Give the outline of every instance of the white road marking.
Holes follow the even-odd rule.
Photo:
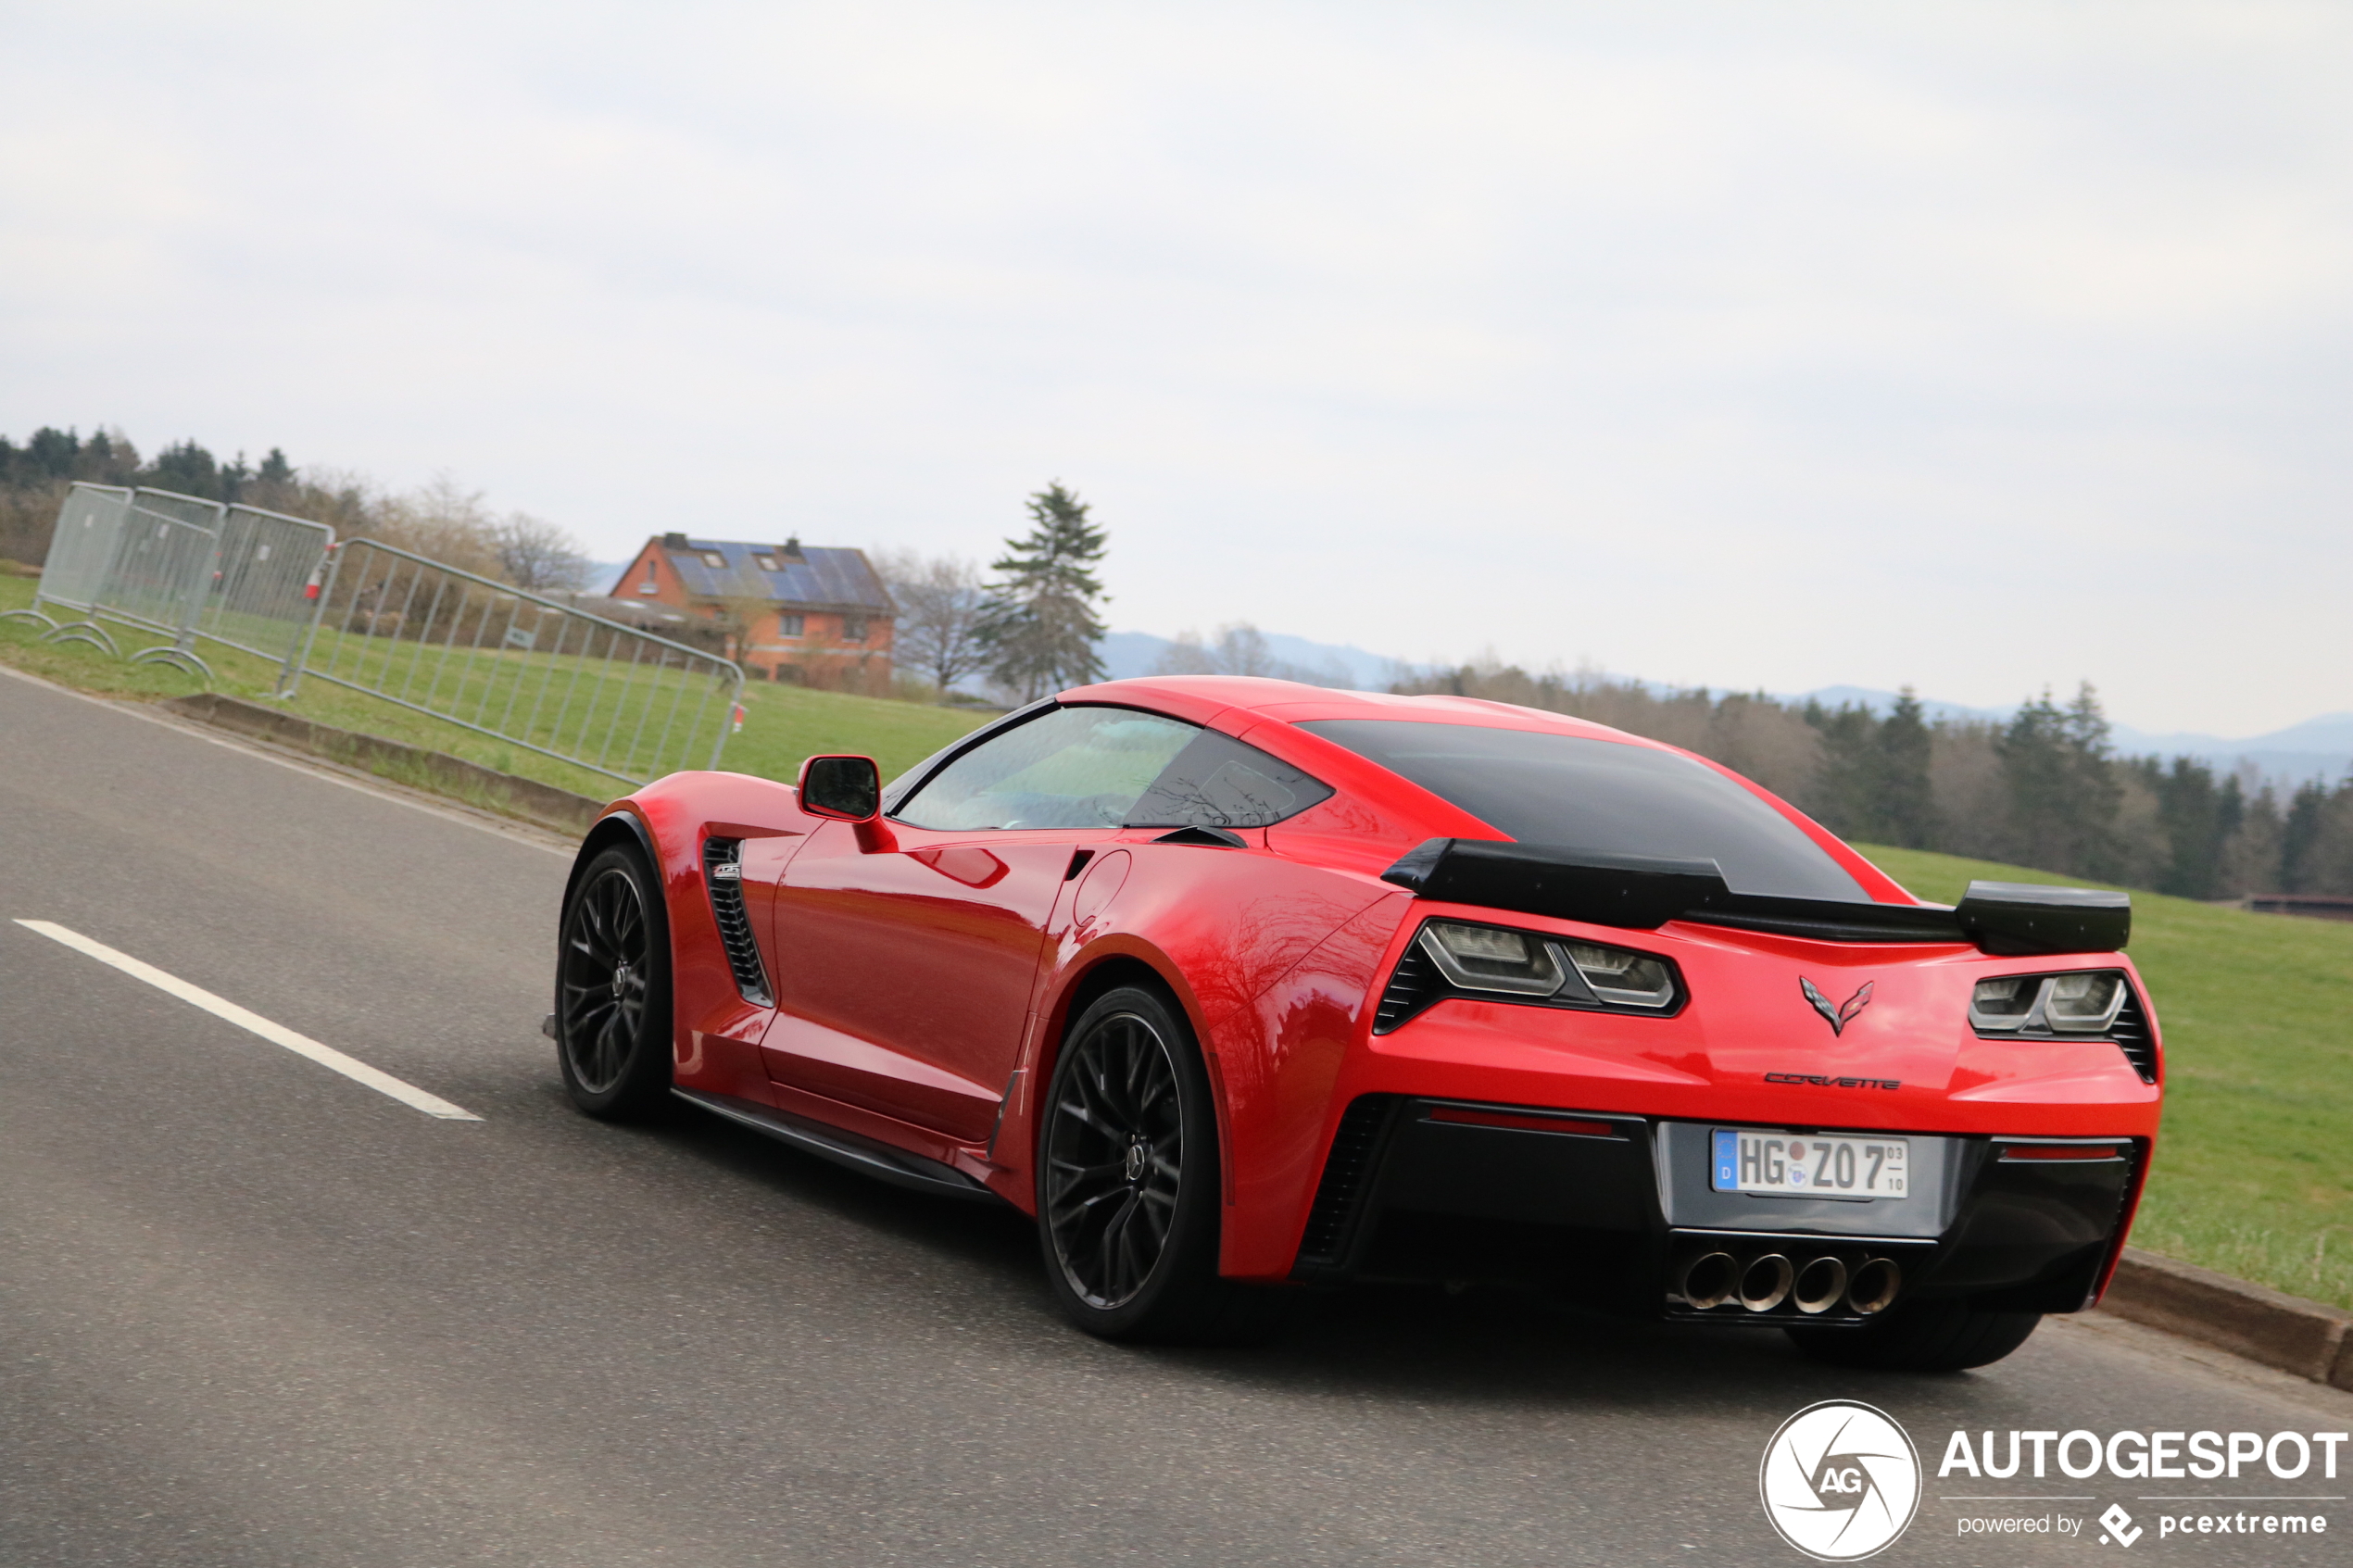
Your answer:
[[[55,922],[19,919],[14,923],[57,941],[281,1047],[290,1050],[429,1115],[446,1120],[480,1122],[482,1118],[432,1094],[138,960]]]

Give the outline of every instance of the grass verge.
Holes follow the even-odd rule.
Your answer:
[[[2167,1057],[2167,1098],[2162,1133],[2133,1240],[2138,1246],[2309,1298],[2353,1309],[2353,1163],[2346,1152],[2353,1122],[2353,924],[2250,913],[2136,891],[2131,955],[2145,979],[2160,1022]],[[2057,884],[2081,880],[1926,852],[1863,847],[1863,852],[1919,897],[1955,902],[1972,878]]]

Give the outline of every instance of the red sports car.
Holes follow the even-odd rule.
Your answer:
[[[627,1117],[681,1099],[888,1182],[1035,1214],[1053,1296],[1081,1328],[1115,1338],[1235,1339],[1269,1332],[1303,1296],[1353,1280],[1534,1283],[1598,1307],[1702,1323],[1781,1325],[1811,1354],[1842,1363],[1936,1370],[1988,1363],[2018,1346],[2040,1318],[2096,1301],[2123,1244],[2158,1125],[2163,1065],[2154,1014],[2123,947],[2131,912],[2123,894],[1978,883],[1957,907],[1923,903],[1793,808],[1720,766],[1672,747],[1564,716],[1472,699],[1349,693],[1253,678],[1122,680],[1070,691],[991,722],[885,786],[865,757],[810,758],[797,787],[724,771],[674,773],[614,804],[583,843],[562,911],[554,1034],[568,1090],[590,1115]]]

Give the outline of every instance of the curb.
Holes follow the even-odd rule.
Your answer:
[[[2128,1246],[2099,1307],[2114,1315],[2207,1344],[2284,1372],[2353,1391],[2353,1314]]]
[[[564,833],[582,834],[602,813],[607,803],[415,746],[323,725],[253,702],[208,692],[161,701],[158,708],[212,726],[275,743],[406,782],[420,782],[437,792]]]

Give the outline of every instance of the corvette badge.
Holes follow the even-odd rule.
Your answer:
[[[1842,1035],[1843,1029],[1869,1004],[1874,989],[1874,983],[1867,982],[1843,1003],[1835,1008],[1811,980],[1801,976],[1801,986],[1805,997],[1831,1025],[1835,1035]]]

